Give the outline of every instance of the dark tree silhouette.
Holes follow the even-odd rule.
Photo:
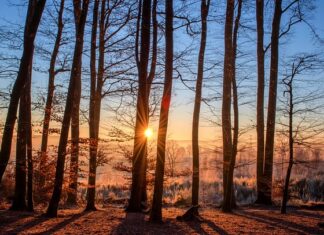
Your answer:
[[[106,9],[106,1],[104,0],[101,3],[100,17],[99,24],[99,53],[98,72],[96,72],[96,37],[97,33],[98,13],[98,1],[95,2],[94,12],[93,17],[92,34],[91,45],[91,60],[90,64],[91,76],[91,89],[90,94],[89,117],[89,125],[90,147],[90,155],[89,172],[86,210],[95,210],[95,186],[97,162],[98,145],[99,131],[101,100],[102,89],[103,85],[104,65],[105,39],[105,33],[106,29],[105,25]]]
[[[227,0],[226,14],[225,31],[225,54],[224,59],[223,82],[223,89],[222,112],[222,123],[223,145],[223,162],[224,192],[224,200],[222,209],[225,213],[231,211],[231,194],[232,184],[228,177],[230,174],[230,167],[232,155],[232,141],[231,118],[231,89],[233,70],[232,60],[233,54],[233,45],[232,41],[233,33],[234,4],[234,0]]]
[[[261,204],[264,200],[264,197],[262,188],[263,184],[261,182],[263,178],[264,160],[264,88],[265,84],[264,65],[265,56],[264,45],[264,0],[256,0],[256,12],[257,34],[257,75],[258,79],[257,92],[257,125],[256,123],[257,129],[257,177],[257,202]]]
[[[12,139],[20,97],[28,80],[28,74],[29,69],[32,65],[32,60],[34,52],[34,42],[42,15],[46,1],[47,0],[30,0],[29,2],[25,26],[24,37],[24,45],[23,52],[20,63],[19,71],[15,82],[12,90],[11,97],[7,113],[7,116],[3,133],[2,138],[0,157],[0,183],[4,173],[10,157],[11,146],[12,144]]]
[[[272,196],[271,198],[272,190],[273,159],[274,144],[275,126],[276,112],[277,90],[278,71],[279,49],[280,23],[281,22],[282,10],[281,8],[282,0],[276,0],[275,3],[275,7],[273,19],[272,24],[271,47],[270,77],[268,105],[267,123],[266,138],[265,150],[264,167],[264,171],[263,178],[260,183],[264,185],[260,188],[263,190],[262,203],[267,204],[272,204]]]
[[[145,194],[144,189],[146,174],[146,160],[145,160],[147,152],[146,138],[144,134],[148,124],[148,102],[147,71],[150,47],[150,33],[151,11],[151,0],[139,0],[139,11],[137,34],[141,34],[140,51],[139,56],[136,52],[136,58],[139,73],[138,78],[138,85],[137,106],[135,128],[134,146],[132,168],[132,177],[131,194],[127,210],[131,212],[140,212],[142,199]],[[141,29],[139,26],[139,22],[141,19]],[[136,51],[138,51],[138,48],[136,44]],[[139,40],[137,35],[136,41]]]
[[[239,127],[239,112],[238,95],[238,91],[236,79],[236,68],[237,48],[238,32],[239,28],[242,8],[243,1],[242,0],[238,0],[237,13],[234,24],[233,35],[233,49],[232,47],[233,52],[232,63],[233,70],[232,79],[232,83],[233,105],[233,117],[234,121],[233,126],[233,136],[232,155],[230,167],[231,167],[230,172],[234,172],[235,163],[238,149]],[[231,207],[235,207],[236,205],[235,198],[234,189],[232,186],[231,195],[231,203],[232,203]],[[233,177],[234,176],[230,175],[231,180],[230,178],[229,180],[233,181]]]
[[[16,160],[15,183],[15,194],[12,206],[11,207],[12,210],[26,210],[27,206],[26,205],[26,174],[27,170],[26,166],[27,152],[27,129],[30,129],[28,120],[30,109],[28,106],[30,107],[31,103],[30,102],[31,75],[31,70],[29,67],[28,72],[28,80],[27,80],[23,91],[20,98],[19,113],[16,149]]]
[[[190,215],[187,212],[187,217],[191,219],[198,215],[199,195],[199,183],[200,179],[199,174],[199,123],[200,111],[202,95],[202,87],[204,75],[204,62],[206,45],[207,37],[207,20],[210,4],[210,0],[201,0],[201,33],[200,46],[198,58],[198,63],[196,85],[195,98],[193,115],[192,130],[192,145],[193,163],[192,186],[192,209],[189,209]]]
[[[55,78],[56,74],[61,70],[56,70],[56,63],[59,51],[61,44],[62,35],[64,26],[63,21],[63,16],[65,0],[61,0],[58,14],[57,19],[57,31],[54,45],[50,60],[49,75],[47,95],[45,107],[45,111],[43,123],[42,138],[41,142],[40,159],[40,166],[39,173],[40,171],[39,182],[39,188],[43,188],[46,181],[46,176],[47,174],[45,165],[47,164],[47,153],[48,139],[50,119],[51,119],[53,101],[55,88]]]
[[[163,94],[161,104],[161,105],[158,134],[157,147],[157,155],[155,175],[154,192],[153,197],[152,208],[150,216],[150,221],[155,222],[160,222],[162,219],[162,206],[163,186],[164,176],[166,145],[166,141],[168,124],[169,112],[172,90],[173,63],[173,0],[166,0],[165,5],[166,20],[165,23],[165,41],[166,39],[165,48],[165,77]]]
[[[46,215],[52,217],[57,216],[57,212],[62,190],[63,178],[64,172],[64,168],[66,153],[66,149],[68,138],[69,130],[71,119],[73,106],[75,101],[74,99],[77,91],[77,80],[81,78],[80,73],[81,75],[82,56],[84,37],[84,31],[87,15],[88,10],[89,0],[85,0],[81,1],[74,1],[74,8],[75,20],[77,19],[78,22],[76,30],[76,39],[73,60],[72,67],[68,92],[64,114],[60,137],[58,150],[58,154],[55,177],[54,188],[50,202],[47,211]]]

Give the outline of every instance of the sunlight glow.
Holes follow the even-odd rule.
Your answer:
[[[153,135],[153,130],[151,128],[147,128],[145,131],[145,134],[146,138],[150,139]]]

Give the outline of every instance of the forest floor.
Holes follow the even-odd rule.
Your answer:
[[[123,208],[116,206],[109,206],[94,212],[84,212],[79,209],[60,210],[57,218],[52,219],[44,217],[41,212],[30,213],[26,212],[17,212],[5,210],[0,210],[0,234],[109,234],[185,234],[287,234],[324,234],[324,228],[320,228],[319,223],[324,223],[324,213],[323,208],[319,209],[301,208],[296,207],[288,208],[288,215],[281,215],[278,208],[257,206],[243,207],[235,210],[233,214],[226,214],[217,209],[203,208],[199,210],[203,221],[186,222],[178,221],[176,217],[183,214],[186,210],[172,207],[163,209],[163,214],[164,222],[161,224],[153,224],[148,221],[148,215],[138,214],[132,213],[126,214]]]

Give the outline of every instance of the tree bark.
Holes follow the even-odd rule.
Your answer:
[[[80,10],[77,5],[80,5],[81,1],[74,1],[74,10],[76,19],[78,19],[78,22],[76,30],[77,34],[74,52],[72,67],[68,92],[60,136],[58,151],[58,156],[57,161],[55,178],[54,187],[53,193],[48,207],[46,215],[50,217],[54,217],[57,216],[57,211],[61,195],[63,180],[64,172],[64,168],[66,153],[66,149],[68,138],[70,124],[71,120],[73,105],[75,101],[74,97],[76,92],[77,80],[80,78],[82,61],[83,43],[84,30],[86,21],[89,2],[89,0],[84,0],[82,3],[82,9]],[[79,12],[79,15],[76,13]]]
[[[79,149],[80,127],[80,112],[81,90],[81,71],[76,79],[74,94],[74,100],[72,109],[71,124],[71,148],[70,171],[69,186],[67,202],[70,206],[77,206],[77,194],[79,162]],[[75,3],[74,2],[75,26],[76,30],[79,26],[80,18],[80,5]],[[78,32],[76,31],[75,37],[78,38]],[[82,55],[80,61],[82,65]]]
[[[164,178],[165,156],[166,139],[167,135],[168,122],[169,110],[171,98],[172,88],[173,61],[173,0],[166,0],[165,5],[166,18],[165,35],[166,42],[165,57],[165,78],[164,87],[161,105],[159,125],[157,145],[157,158],[155,175],[155,179],[153,199],[152,208],[150,216],[150,221],[155,222],[160,222],[162,219],[162,207],[163,185]]]
[[[264,65],[264,58],[265,54],[264,49],[264,22],[263,18],[264,14],[264,0],[256,0],[256,11],[257,33],[257,62],[258,76],[257,99],[257,174],[256,172],[257,177],[256,182],[257,180],[257,203],[264,203],[264,179],[263,175],[264,167],[264,88],[265,84]]]
[[[65,0],[61,0],[60,7],[58,15],[58,20],[57,25],[58,25],[56,37],[54,47],[51,55],[49,71],[48,89],[45,110],[43,125],[41,145],[40,159],[39,170],[40,174],[38,178],[39,178],[39,186],[41,190],[44,186],[46,181],[47,171],[47,152],[48,140],[49,126],[51,117],[52,109],[53,98],[54,96],[55,84],[54,84],[56,72],[55,71],[55,66],[60,47],[63,29],[64,25],[63,24],[63,16],[64,6]]]
[[[223,91],[222,114],[222,123],[223,145],[223,169],[224,199],[223,204],[222,211],[227,212],[231,212],[231,197],[232,187],[233,181],[230,179],[231,171],[232,148],[231,111],[231,90],[233,71],[233,44],[232,40],[233,32],[234,5],[234,0],[227,0],[226,18],[225,27],[225,34],[224,38],[225,42],[224,70],[223,79]]]
[[[275,8],[273,20],[272,24],[271,47],[270,77],[270,81],[269,90],[267,122],[266,141],[265,149],[264,180],[264,197],[263,204],[272,204],[271,196],[272,190],[272,184],[273,162],[274,140],[275,132],[276,110],[277,89],[278,71],[279,42],[280,24],[282,12],[281,7],[282,0],[275,0]]]
[[[232,65],[233,69],[232,73],[232,82],[233,104],[233,116],[234,120],[233,131],[233,137],[232,154],[232,158],[230,166],[232,167],[231,172],[234,172],[235,163],[237,154],[238,143],[239,133],[239,114],[238,95],[236,77],[236,67],[237,49],[237,45],[238,33],[240,22],[242,7],[242,0],[238,0],[237,16],[236,17],[234,25],[233,34],[233,50]],[[232,198],[231,203],[231,208],[235,208],[236,206],[236,202],[235,197],[234,188],[232,185],[231,198]],[[230,180],[233,181],[233,177],[232,175]]]
[[[142,9],[140,7],[139,11],[142,11],[141,24],[141,33],[140,60],[137,56],[138,63],[139,75],[139,84],[137,100],[137,105],[135,129],[134,146],[133,154],[132,171],[132,179],[131,194],[127,210],[130,212],[141,212],[141,202],[143,197],[143,193],[146,171],[145,173],[146,164],[146,160],[145,160],[147,152],[146,143],[146,138],[144,133],[147,128],[148,124],[148,114],[147,71],[149,55],[150,41],[150,30],[151,8],[151,0],[143,0]]]
[[[91,85],[90,104],[91,116],[89,116],[90,153],[89,172],[86,210],[96,210],[95,203],[95,185],[96,179],[97,157],[98,150],[99,132],[101,101],[103,81],[104,67],[105,33],[106,0],[102,0],[101,5],[99,27],[99,53],[98,70],[97,74],[95,69],[96,51],[96,39],[97,29],[93,28],[92,35],[91,60],[91,75],[95,77],[91,77]],[[95,13],[94,11],[93,27],[97,27],[98,9],[98,5]]]
[[[286,208],[289,196],[289,186],[290,178],[294,160],[294,151],[293,147],[294,147],[293,126],[293,116],[294,112],[293,97],[293,76],[295,75],[292,75],[291,80],[287,83],[289,98],[289,113],[288,111],[289,119],[289,161],[284,185],[282,201],[281,208],[281,214],[286,214]]]
[[[26,174],[27,170],[26,165],[26,155],[27,151],[26,147],[26,142],[27,120],[27,94],[28,90],[26,85],[20,99],[19,112],[18,127],[17,132],[16,155],[16,161],[15,184],[15,194],[12,206],[11,205],[11,210],[16,210],[21,211],[26,210],[27,206],[26,205]],[[28,83],[28,81],[25,82]]]
[[[26,145],[27,167],[28,176],[27,185],[27,210],[29,211],[33,211],[34,209],[33,196],[33,166],[32,145],[32,128],[31,107],[31,86],[32,70],[32,66],[30,66],[29,71],[29,80],[26,85],[26,114],[25,112],[26,118]]]
[[[207,36],[207,18],[210,4],[210,0],[201,0],[201,37],[199,54],[198,59],[198,64],[196,86],[196,91],[195,98],[193,115],[192,132],[192,142],[193,164],[192,187],[192,206],[198,206],[199,202],[199,120],[201,103],[202,95],[202,87],[204,72],[204,61],[206,44]]]
[[[1,149],[0,154],[0,183],[1,181],[10,157],[13,133],[15,124],[19,101],[20,97],[28,79],[28,69],[32,64],[32,59],[34,51],[34,41],[42,15],[46,0],[30,0],[29,3],[26,20],[24,36],[24,47],[23,52],[20,63],[19,71],[15,82],[12,91],[6,119],[5,126],[2,137]]]

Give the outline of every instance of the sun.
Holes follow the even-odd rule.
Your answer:
[[[146,137],[146,138],[150,139],[153,135],[153,130],[151,128],[147,128],[144,133]]]

